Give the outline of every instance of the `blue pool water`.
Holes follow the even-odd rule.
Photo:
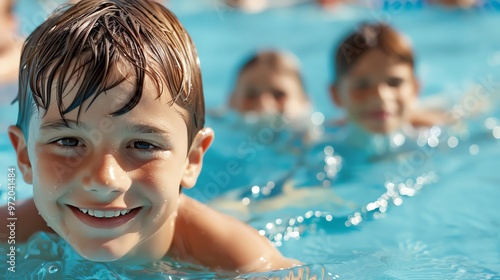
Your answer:
[[[404,10],[387,2],[385,9],[350,7],[331,12],[323,11],[312,5],[303,5],[285,10],[274,10],[252,15],[242,14],[223,7],[214,0],[187,1],[173,0],[168,3],[187,28],[197,45],[202,65],[206,102],[209,112],[224,107],[240,62],[251,52],[261,48],[285,48],[297,54],[302,63],[306,87],[317,113],[309,125],[318,141],[306,146],[296,134],[280,128],[254,125],[245,130],[241,129],[243,121],[230,113],[222,117],[208,116],[206,124],[216,131],[216,141],[206,157],[203,173],[196,187],[186,193],[248,222],[266,236],[287,256],[301,260],[308,265],[294,270],[245,275],[241,277],[284,277],[290,274],[330,279],[500,279],[500,212],[497,205],[500,198],[500,111],[498,107],[500,89],[500,15],[490,7],[498,3],[492,0],[489,7],[466,11],[427,7],[407,1]],[[331,131],[323,126],[328,120],[343,115],[332,104],[326,93],[331,73],[331,51],[336,43],[359,22],[384,19],[408,36],[413,43],[417,58],[417,72],[422,84],[421,98],[426,102],[442,102],[450,111],[468,117],[460,126],[423,130],[415,140],[409,139],[400,147],[386,148],[387,156],[379,156],[371,149],[349,148],[338,136],[342,131]],[[62,241],[53,236],[38,234],[27,245],[18,247],[18,273],[5,275],[10,279],[56,279],[76,277],[90,279],[146,279],[234,277],[230,275],[217,275],[202,268],[167,260],[144,267],[129,267],[84,261]],[[8,125],[15,122],[17,109],[2,102],[0,109],[0,172],[15,164],[15,157],[5,132]],[[29,33],[58,2],[47,0],[34,5],[32,0],[20,0],[19,10],[23,33]],[[30,187],[17,179],[17,199],[31,197]],[[478,104],[494,105],[482,114],[470,116],[471,108]],[[385,147],[384,139],[375,139],[369,144]],[[11,95],[10,87],[2,87],[1,96]],[[228,172],[228,163],[238,167],[237,172]],[[6,193],[2,187],[1,201],[6,201]],[[0,268],[6,272],[4,261]],[[6,255],[2,246],[0,253]]]

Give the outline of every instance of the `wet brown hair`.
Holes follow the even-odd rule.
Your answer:
[[[158,97],[166,90],[172,96],[172,104],[176,104],[187,111],[188,142],[189,147],[197,132],[205,125],[205,111],[200,66],[196,49],[190,37],[177,18],[170,11],[160,4],[150,0],[83,0],[73,5],[64,5],[57,10],[28,37],[23,48],[20,70],[19,93],[16,99],[19,103],[18,125],[27,138],[31,116],[39,108],[46,110],[56,102],[63,121],[65,114],[77,108],[79,117],[82,110],[87,110],[100,94],[118,85],[128,78],[118,74],[124,65],[127,69],[125,73],[135,79],[133,96],[125,105],[109,115],[114,116],[121,115],[131,110],[140,102],[146,76],[152,80],[158,91]],[[65,107],[62,101],[64,93],[71,79],[78,79],[79,83],[76,96],[69,106]],[[88,100],[90,105],[83,108],[82,104]]]
[[[338,84],[343,77],[348,74],[351,69],[362,56],[372,50],[379,49],[388,55],[408,64],[414,69],[414,57],[411,45],[408,40],[387,24],[379,23],[375,24],[363,23],[355,31],[346,36],[346,37],[335,51],[334,64],[334,83]]]
[[[300,71],[300,67],[298,59],[292,54],[287,52],[275,50],[267,50],[255,53],[244,62],[239,71],[238,75],[238,79],[244,72],[253,67],[260,64],[263,64],[270,68],[274,71],[287,73],[291,75],[298,80],[305,95],[305,88],[302,77]]]

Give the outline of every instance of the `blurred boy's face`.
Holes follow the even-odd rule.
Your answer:
[[[15,43],[16,29],[16,21],[14,16],[11,11],[12,6],[14,1],[8,0],[2,0],[0,3],[0,34],[3,34],[0,37],[0,52],[6,51],[3,49],[10,46],[8,45]]]
[[[386,55],[383,51],[375,49],[368,52],[360,58],[345,77],[341,79],[339,87],[332,89],[333,96],[337,105],[346,109],[349,120],[357,124],[369,132],[374,133],[388,133],[400,129],[402,125],[408,122],[409,114],[416,101],[418,93],[418,84],[415,78],[411,65],[397,60],[396,58]]]
[[[308,103],[301,83],[297,77],[291,71],[283,72],[277,71],[262,63],[258,63],[243,71],[240,76],[235,91],[232,95],[231,100],[231,107],[243,113],[250,112],[256,112],[262,114],[282,114],[289,117],[292,117],[304,111],[304,105]]]
[[[16,148],[21,169],[25,180],[33,185],[35,203],[41,215],[54,230],[72,245],[75,250],[85,258],[96,261],[131,260],[142,255],[161,257],[170,246],[178,203],[180,185],[192,188],[198,174],[192,167],[192,157],[196,162],[203,154],[192,155],[192,150],[188,153],[187,127],[183,116],[185,112],[175,104],[170,106],[171,96],[164,92],[160,98],[152,82],[147,78],[143,95],[138,105],[123,115],[110,117],[109,114],[124,106],[130,99],[134,85],[127,81],[103,93],[88,107],[90,101],[84,101],[77,125],[77,109],[65,115],[67,126],[61,118],[56,104],[51,104],[46,114],[37,113],[31,118],[29,140],[27,149]],[[67,88],[71,89],[62,100],[66,107],[74,97],[75,92],[71,83]],[[158,249],[160,255],[153,256]],[[193,146],[197,144],[196,137]]]

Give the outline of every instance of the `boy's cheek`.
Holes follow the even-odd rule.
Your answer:
[[[70,158],[65,156],[57,156],[47,153],[42,152],[37,154],[36,166],[36,170],[33,171],[35,176],[34,180],[40,183],[49,183],[53,185],[54,189],[72,179],[75,174],[75,171],[78,165],[72,164]]]
[[[134,174],[133,178],[134,184],[141,186],[143,192],[147,193],[156,200],[163,200],[167,197],[174,197],[178,196],[180,181],[180,175],[182,171],[175,168],[175,171],[169,174],[166,174],[165,170],[171,170],[174,168],[172,166],[162,165],[163,167],[146,168],[141,170],[140,174]]]
[[[360,106],[358,106],[351,104],[349,104],[351,105],[347,108],[349,117],[352,119],[359,119],[361,115],[361,111],[359,107]]]

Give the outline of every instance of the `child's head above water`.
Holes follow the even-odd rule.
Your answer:
[[[15,2],[14,0],[2,0],[0,3],[0,30],[2,33],[2,37],[0,37],[0,47],[1,47],[0,51],[2,51],[6,44],[10,43],[10,39],[12,39],[8,37],[13,35],[10,34],[16,32],[16,20],[14,12],[14,8]]]
[[[309,108],[309,101],[305,90],[300,71],[299,61],[293,54],[279,51],[263,51],[256,54],[246,61],[239,71],[237,82],[230,98],[230,107],[240,112],[245,113],[251,112],[259,114],[278,114],[292,118],[304,112],[305,108]]]
[[[389,133],[399,129],[410,121],[412,111],[417,99],[419,87],[414,70],[414,59],[411,46],[407,39],[386,24],[364,24],[345,38],[335,52],[335,75],[331,90],[332,97],[336,105],[346,110],[348,121],[352,122],[370,133]]]
[[[17,126],[10,128],[9,134],[17,154],[19,168],[25,181],[33,185],[33,198],[39,212],[50,227],[67,241],[83,256],[91,260],[102,261],[141,259],[145,261],[161,257],[169,247],[172,241],[179,200],[179,187],[193,187],[201,168],[203,155],[212,140],[212,131],[204,128],[204,104],[200,68],[196,49],[188,34],[174,15],[158,3],[151,1],[114,0],[83,0],[55,12],[28,37],[22,53],[19,96],[19,116]]]
[[[23,52],[20,76],[21,84],[19,97],[20,107],[18,124],[26,135],[34,107],[46,110],[51,106],[56,106],[63,121],[66,114],[75,111],[77,117],[86,111],[97,97],[118,85],[127,85],[133,88],[128,99],[119,104],[114,102],[110,115],[119,116],[133,109],[138,103],[148,84],[153,87],[157,96],[168,95],[172,103],[187,111],[184,115],[188,129],[189,144],[204,125],[205,112],[200,67],[195,47],[190,37],[173,14],[162,6],[148,1],[140,1],[132,6],[128,1],[103,1],[99,6],[93,1],[84,1],[56,12],[27,39]],[[62,102],[63,90],[75,90],[73,99]],[[67,88],[68,83],[78,83],[76,88]],[[91,103],[83,106],[85,102]]]
[[[17,78],[19,67],[19,58],[23,41],[18,32],[18,23],[14,12],[15,0],[1,0],[0,4],[0,64],[2,68],[0,71],[0,83],[14,83]],[[7,100],[12,100],[10,96],[7,98],[3,97]],[[8,94],[10,93],[2,93],[3,95]]]

